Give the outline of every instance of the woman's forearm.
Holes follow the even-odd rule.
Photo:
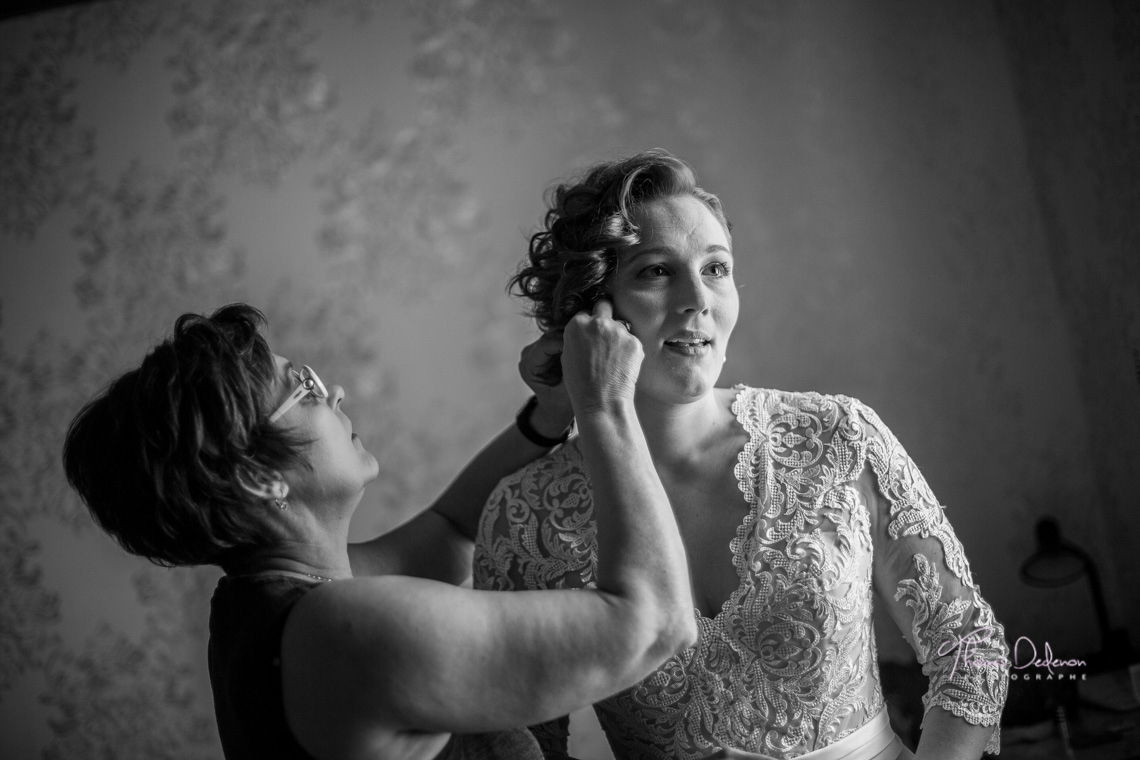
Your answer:
[[[549,451],[550,447],[540,446],[532,442],[521,433],[517,425],[512,423],[483,448],[464,468],[429,508],[449,520],[464,537],[473,541],[482,509],[488,497],[499,481]],[[532,414],[531,423],[541,434],[554,438],[573,421],[573,416],[560,421],[547,422],[543,415],[543,409],[540,405]]]
[[[550,450],[551,446],[535,444],[513,423],[500,433],[470,461],[432,505],[393,531],[370,541],[349,546],[350,559],[355,576],[401,574],[460,584],[470,576],[472,543],[484,504],[499,481]],[[561,333],[545,333],[522,349],[519,365],[520,376],[533,392],[537,403],[529,412],[528,426],[541,437],[551,440],[560,439],[573,422],[573,410],[563,384],[551,385],[539,376],[540,370],[563,350]]]
[[[578,416],[579,433],[591,483],[598,534],[598,591],[611,593],[625,602],[638,618],[637,627],[647,631],[651,629],[668,634],[659,643],[649,645],[655,651],[649,656],[663,659],[694,640],[696,632],[685,551],[667,496],[656,472],[631,400],[609,405],[606,409]]]
[[[987,743],[996,726],[988,726],[974,725],[939,707],[932,707],[925,717],[915,760],[978,760],[984,752]]]
[[[295,714],[315,712],[314,735],[328,736],[329,726],[362,725],[375,731],[480,732],[545,721],[633,685],[697,636],[684,550],[666,493],[656,473],[631,399],[603,400],[578,417],[581,445],[591,483],[599,537],[597,590],[503,593],[469,590],[404,576],[349,580],[316,589],[297,603],[283,638],[284,680],[287,699],[294,699]]]
[[[354,576],[394,574],[408,575],[457,584],[467,580],[471,571],[472,540],[485,502],[500,480],[549,451],[549,447],[539,446],[527,439],[513,423],[491,440],[464,468],[432,505],[394,530],[369,541],[350,545],[349,552]],[[553,419],[544,416],[541,404],[532,415],[531,423],[541,434],[556,437],[549,430],[564,430],[574,418]]]

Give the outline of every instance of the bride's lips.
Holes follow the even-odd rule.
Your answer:
[[[711,337],[705,332],[694,330],[685,330],[664,341],[664,347],[672,352],[690,356],[700,355],[710,350],[713,342]]]

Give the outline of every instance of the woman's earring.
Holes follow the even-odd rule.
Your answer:
[[[281,482],[273,489],[280,493],[280,497],[274,496],[273,499],[278,509],[283,510],[289,509],[288,508],[287,496],[289,491],[288,484]]]

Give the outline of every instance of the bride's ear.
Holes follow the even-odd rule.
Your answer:
[[[271,499],[277,501],[286,499],[289,488],[281,473],[275,470],[268,471],[250,468],[243,468],[239,473],[239,480],[244,490],[256,499],[266,500]]]

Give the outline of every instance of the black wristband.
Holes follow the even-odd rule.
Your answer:
[[[530,416],[538,404],[537,396],[532,396],[516,415],[516,425],[524,437],[539,447],[550,448],[564,443],[569,437],[571,429],[569,426],[558,438],[547,438],[534,429],[530,422]]]

